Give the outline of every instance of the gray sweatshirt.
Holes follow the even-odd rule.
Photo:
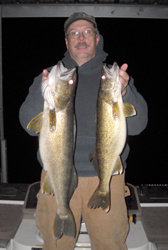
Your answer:
[[[89,153],[95,146],[96,125],[95,120],[96,107],[98,92],[100,83],[102,66],[108,54],[103,51],[103,38],[101,37],[97,47],[95,57],[79,67],[76,63],[70,56],[69,52],[67,51],[62,61],[64,65],[67,69],[77,66],[78,82],[75,100],[75,111],[77,123],[77,132],[75,154],[74,158],[76,170],[77,170],[78,176],[95,176],[96,172],[93,166],[89,161]],[[137,115],[133,117],[127,118],[127,129],[128,135],[137,135],[143,131],[147,124],[147,105],[144,99],[137,91],[134,85],[134,81],[131,77],[122,101],[132,104],[135,108]],[[42,111],[44,102],[41,92],[41,83],[42,73],[39,76],[35,78],[33,84],[30,86],[28,95],[20,108],[19,115],[20,122],[22,126],[26,131],[28,133],[33,136],[38,135],[33,132],[26,129],[28,122]],[[126,162],[129,152],[129,147],[127,143],[121,155],[122,163],[126,169]],[[38,151],[38,160],[42,166],[42,162]],[[51,70],[51,66],[48,70]]]

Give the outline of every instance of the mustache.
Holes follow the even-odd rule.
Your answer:
[[[89,47],[89,45],[84,42],[80,43],[79,43],[74,47],[77,48],[81,46]]]

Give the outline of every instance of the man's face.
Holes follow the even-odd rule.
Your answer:
[[[68,38],[65,38],[66,45],[71,57],[75,60],[78,65],[80,66],[94,57],[96,52],[96,47],[100,38],[99,35],[95,34],[92,36],[88,37],[84,37],[83,33],[82,32],[87,29],[93,29],[91,30],[95,31],[93,24],[88,21],[84,20],[78,20],[74,22],[68,27],[67,34],[68,34],[72,31],[76,31],[81,32],[78,38],[74,39],[73,39],[68,36]]]

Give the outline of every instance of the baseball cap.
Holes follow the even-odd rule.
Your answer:
[[[73,14],[65,21],[64,26],[64,28],[65,34],[67,30],[70,25],[74,22],[78,20],[85,20],[91,22],[93,24],[95,28],[97,28],[97,24],[95,20],[94,16],[89,15],[83,12],[78,12]]]

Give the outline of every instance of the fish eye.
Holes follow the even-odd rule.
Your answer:
[[[104,80],[106,79],[106,76],[104,75],[103,74],[101,78]]]
[[[71,85],[75,82],[71,79],[71,81],[70,79],[68,83]]]

